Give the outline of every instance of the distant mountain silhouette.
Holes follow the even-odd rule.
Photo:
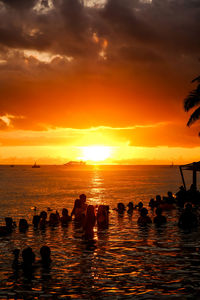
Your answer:
[[[187,112],[193,108],[197,106],[198,106],[191,115],[187,123],[187,127],[188,125],[189,127],[195,122],[200,119],[200,76],[199,76],[192,80],[192,83],[197,82],[197,86],[196,89],[192,90],[184,100],[184,108],[186,112]],[[199,135],[200,137],[200,132]]]

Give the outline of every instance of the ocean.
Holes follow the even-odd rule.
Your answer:
[[[44,231],[36,230],[30,225],[27,233],[20,233],[18,228],[10,235],[0,238],[0,299],[54,299],[116,299],[200,299],[200,251],[199,228],[191,232],[185,232],[179,229],[177,224],[180,213],[179,209],[163,213],[167,218],[167,224],[158,230],[153,224],[147,229],[138,228],[137,221],[139,214],[135,210],[131,218],[126,212],[123,217],[119,217],[115,209],[118,202],[123,202],[126,206],[130,200],[136,204],[141,200],[148,209],[148,202],[158,194],[165,196],[168,191],[177,192],[178,188],[182,184],[178,166],[89,166],[81,168],[70,168],[63,166],[42,166],[34,169],[29,166],[0,166],[0,222],[3,226],[5,216],[11,216],[17,224],[20,218],[26,218],[31,225],[35,206],[38,212],[48,208],[61,213],[63,207],[68,208],[71,213],[75,199],[82,193],[86,194],[88,204],[106,204],[110,206],[109,223],[109,229],[99,233],[95,226],[94,247],[89,247],[82,239],[79,232],[74,229],[73,222],[66,228],[59,226],[55,228],[48,228]],[[12,251],[16,248],[23,250],[26,246],[31,246],[39,262],[39,250],[42,245],[47,245],[51,248],[52,256],[52,264],[49,270],[44,270],[39,266],[34,270],[33,278],[26,280],[21,269],[16,274],[11,267],[13,258]],[[186,182],[189,188],[191,181],[191,173],[186,170]],[[155,212],[149,209],[149,216],[153,219]]]

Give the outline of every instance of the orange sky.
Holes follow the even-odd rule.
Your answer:
[[[189,128],[185,127],[189,116],[183,110],[183,99],[192,88],[191,80],[199,74],[199,51],[200,47],[198,18],[200,11],[199,1],[175,0],[152,1],[142,0],[110,0],[106,1],[50,0],[5,0],[0,2],[0,163],[32,163],[35,159],[40,163],[61,163],[83,157],[83,147],[94,146],[110,146],[111,152],[105,163],[133,163],[141,164],[184,163],[199,159],[200,141],[198,136],[199,128],[198,124]]]

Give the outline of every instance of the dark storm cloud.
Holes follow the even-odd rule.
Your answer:
[[[144,54],[144,47],[150,50],[149,60],[155,60],[155,52],[161,51],[161,55],[174,54],[178,52],[184,54],[198,53],[200,45],[199,37],[200,33],[199,23],[200,9],[200,1],[186,1],[181,0],[173,1],[166,0],[160,1],[153,0],[151,4],[135,0],[108,0],[104,7],[99,9],[84,6],[83,3],[77,0],[54,1],[54,7],[45,13],[40,13],[37,9],[37,2],[40,8],[50,8],[50,2],[46,1],[39,1],[7,0],[3,2],[5,6],[1,13],[0,30],[0,43],[5,46],[13,48],[44,50],[81,58],[90,56],[98,58],[98,53],[99,49],[92,39],[92,33],[97,32],[98,36],[107,39],[109,44],[108,51],[110,57],[117,55],[120,60],[123,60],[123,52],[125,47],[129,53],[133,50],[133,55],[136,50],[140,54],[140,49]],[[20,19],[20,12],[26,9],[26,14]],[[148,55],[144,58],[147,59]]]
[[[5,5],[15,9],[18,10],[24,10],[33,8],[34,4],[35,6],[36,0],[2,0],[2,1]]]
[[[11,24],[10,28],[0,28],[0,38],[1,44],[10,48],[19,49],[33,49],[42,50],[47,49],[49,45],[49,41],[44,34],[40,33],[38,33],[33,36],[31,36],[27,33],[22,31],[21,27],[16,27],[12,25]]]
[[[142,19],[137,15],[141,13],[136,10],[141,8],[140,7],[139,1],[130,1],[124,0],[126,1],[114,0],[108,0],[107,4],[100,14],[103,20],[107,25],[107,33],[113,34],[118,37],[119,41],[125,41],[129,42],[134,41],[143,41],[146,43],[155,39],[156,33],[151,29],[152,25],[145,22],[146,21]]]
[[[123,57],[123,59],[127,59],[129,61],[135,61],[140,63],[143,62],[147,61],[156,62],[160,62],[162,59],[159,53],[157,53],[152,50],[144,48],[134,47],[129,47],[125,46],[127,47],[121,47],[119,53],[120,57]]]
[[[183,53],[190,53],[194,52],[199,53],[200,43],[198,37],[200,33],[200,27],[198,21],[200,14],[200,2],[197,0],[193,1],[181,0],[174,1],[164,0],[162,1],[154,0],[149,8],[145,10],[143,15],[148,23],[153,25],[158,34],[158,39],[157,44],[161,46],[163,50],[166,49],[166,51],[179,51]]]

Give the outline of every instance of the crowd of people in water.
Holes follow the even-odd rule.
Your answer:
[[[35,257],[36,257],[31,247],[29,247],[25,248],[22,252],[22,261],[20,264],[19,258],[20,250],[18,249],[14,249],[13,252],[14,258],[12,263],[12,267],[13,269],[19,271],[17,270],[21,269],[23,270],[25,275],[28,277],[33,273],[34,269],[35,268],[40,265],[41,266],[46,269],[50,268],[51,261],[51,252],[50,247],[49,247],[45,245],[40,248],[40,254],[41,258],[37,263]]]
[[[192,184],[190,189],[186,190],[181,186],[175,196],[170,192],[164,197],[157,195],[154,199],[150,199],[149,204],[149,210],[155,210],[155,216],[152,220],[148,215],[148,209],[143,206],[143,202],[139,202],[136,206],[132,201],[128,203],[127,207],[121,202],[117,204],[117,208],[113,208],[118,214],[122,218],[125,212],[131,217],[137,209],[139,216],[137,220],[138,226],[144,227],[153,223],[157,226],[161,226],[167,223],[167,218],[161,214],[165,211],[176,209],[180,209],[180,216],[177,224],[180,228],[188,230],[197,227],[200,223],[200,219],[198,213],[198,207],[200,200],[200,193]],[[70,215],[67,208],[63,208],[61,216],[57,210],[55,213],[51,212],[48,219],[47,211],[42,211],[38,215],[36,209],[33,217],[32,224],[35,230],[39,229],[44,230],[49,226],[55,227],[61,224],[61,226],[68,226],[69,222],[74,221],[74,225],[82,234],[82,239],[89,242],[94,240],[94,228],[96,224],[99,231],[108,229],[109,223],[109,211],[110,209],[108,205],[100,205],[96,206],[87,204],[85,194],[81,194],[78,199],[75,200],[71,214]],[[14,269],[21,267],[26,272],[31,270],[35,261],[35,255],[30,246],[22,251],[22,264],[19,263],[19,249],[14,249],[14,259],[12,265]],[[0,226],[0,236],[10,235],[17,226],[11,217],[5,217],[5,226]],[[42,246],[40,250],[41,259],[40,263],[47,268],[51,262],[51,252],[49,246]],[[26,219],[20,219],[18,227],[20,232],[25,233],[28,229],[29,225]]]

